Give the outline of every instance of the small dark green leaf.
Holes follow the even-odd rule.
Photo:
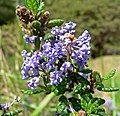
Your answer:
[[[115,75],[116,71],[115,69],[113,70],[109,73],[109,74],[102,78],[104,79],[101,80],[105,81],[103,80],[107,80],[111,78]]]
[[[89,94],[84,94],[80,96],[88,103],[92,98],[93,100],[92,94],[88,93]]]
[[[32,11],[33,14],[36,15],[38,11],[39,4],[37,0],[25,0],[25,3],[29,10]]]
[[[67,106],[63,103],[60,102],[57,106],[57,112],[60,113],[61,116],[69,116],[69,112],[70,113],[67,108]]]
[[[98,72],[94,71],[93,74],[93,78],[95,78],[96,84],[97,85],[98,85],[102,83],[102,80],[100,74]]]
[[[79,99],[72,97],[70,99],[69,97],[69,102],[71,102],[72,106],[73,107],[75,111],[79,111],[81,108],[81,103],[80,99]]]
[[[47,33],[44,38],[44,40],[53,40],[54,38],[53,34],[49,33]]]
[[[22,90],[23,93],[26,94],[30,95],[34,94],[38,94],[39,93],[44,92],[44,89],[43,89],[37,88],[39,89],[35,89],[31,90],[33,89]]]
[[[107,88],[103,87],[105,88],[96,88],[100,91],[109,92],[114,92],[120,90],[117,88]]]
[[[93,98],[94,103],[95,103],[99,106],[105,103],[105,100],[100,98]]]
[[[64,79],[61,83],[56,86],[51,87],[54,89],[52,89],[55,94],[57,95],[64,94],[67,89],[66,84],[67,86],[67,81]]]
[[[40,43],[41,43],[39,38],[38,36],[35,40],[35,48],[37,51],[40,47]]]
[[[34,29],[39,30],[41,26],[41,24],[38,20],[34,20],[31,24],[31,27]]]
[[[80,82],[76,87],[75,85],[74,92],[77,93],[81,93],[82,89],[82,84]]]
[[[21,110],[15,110],[17,111],[12,112],[14,111],[8,112],[4,115],[6,116],[19,116],[17,115],[23,111]]]
[[[57,26],[61,26],[64,22],[64,20],[60,19],[52,19],[54,20],[50,20],[48,23],[47,27],[50,28]]]
[[[92,73],[92,70],[87,68],[85,69],[84,70],[83,68],[82,73],[87,74]]]
[[[67,98],[63,95],[59,98],[59,102],[62,102],[66,104],[68,103]]]
[[[97,108],[96,112],[94,113],[95,115],[96,116],[96,115],[101,116],[107,116],[105,112],[105,109],[103,108]]]
[[[82,76],[78,75],[78,77],[76,77],[78,81],[79,80],[80,83],[84,83],[84,85],[89,85],[91,83],[86,78],[83,77]],[[77,76],[77,75],[76,75]]]

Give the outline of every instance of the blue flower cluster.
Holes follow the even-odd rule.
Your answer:
[[[66,47],[68,51],[71,55],[72,58],[74,59],[81,69],[85,66],[90,55],[90,40],[91,38],[89,32],[86,30],[84,31],[82,35],[77,38],[76,38],[74,34],[76,25],[75,23],[70,22],[68,23],[67,23],[62,27],[61,28],[55,27],[52,29],[51,33],[55,35],[56,39],[59,39]]]
[[[75,34],[75,30],[76,24],[72,22],[68,22],[70,23],[65,23],[65,25],[64,26],[60,28],[57,26],[52,28],[51,32],[54,36],[55,34],[55,36],[57,39],[62,38],[64,34],[68,33],[73,34]]]
[[[75,30],[76,24],[72,22],[70,22],[65,24],[61,27],[56,27],[52,28],[51,32],[55,37],[55,39],[53,40],[47,41],[49,40],[44,41],[40,50],[30,53],[24,50],[22,53],[23,58],[24,56],[24,61],[21,72],[23,76],[23,79],[29,79],[28,82],[28,87],[30,87],[32,89],[36,88],[39,84],[40,83],[39,81],[41,77],[40,75],[41,73],[45,73],[48,76],[49,82],[48,84],[54,85],[58,85],[61,81],[62,82],[69,72],[74,70],[73,63],[72,65],[71,59],[78,65],[79,69],[83,69],[85,66],[89,58],[90,52],[90,40],[91,38],[87,30],[84,31],[82,35],[77,38],[75,36]],[[25,40],[29,43],[33,43],[35,39],[35,37],[28,37],[26,36],[27,39]]]
[[[23,50],[22,55],[24,58],[24,62],[22,66],[22,71],[21,72],[22,76],[23,77],[21,78],[26,80],[31,78],[32,79],[28,81],[28,87],[30,87],[32,89],[38,85],[39,79],[39,72],[41,68],[40,61],[41,63],[42,57],[40,52],[34,52],[33,54],[31,53],[27,53],[27,51]]]

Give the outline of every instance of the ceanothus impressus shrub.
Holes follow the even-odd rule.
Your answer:
[[[56,109],[56,116],[67,116],[71,115],[76,116],[89,116],[93,115],[104,116],[106,115],[105,111],[102,105],[105,103],[105,100],[101,98],[95,97],[94,94],[96,90],[110,92],[119,90],[116,88],[105,88],[103,81],[111,78],[114,74],[116,70],[112,70],[108,75],[103,78],[101,76],[98,72],[94,71],[88,67],[87,63],[90,57],[90,42],[91,38],[89,32],[85,29],[82,34],[77,37],[75,33],[77,24],[71,21],[66,23],[61,19],[50,19],[50,12],[45,10],[45,6],[43,2],[39,2],[36,0],[26,0],[25,6],[17,6],[16,13],[19,17],[22,30],[24,34],[24,38],[25,42],[29,45],[31,49],[29,51],[25,50],[22,51],[23,61],[22,67],[21,69],[22,79],[25,80],[29,89],[22,91],[26,94],[37,94],[43,91],[45,94],[49,94],[53,93],[57,96],[59,96],[59,100]]]

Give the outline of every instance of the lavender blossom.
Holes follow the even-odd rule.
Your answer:
[[[27,79],[31,77],[38,77],[39,75],[40,63],[42,59],[41,53],[39,52],[34,52],[33,55],[26,57],[22,66],[22,71],[21,72],[23,76],[23,79]]]
[[[75,59],[76,63],[79,63],[77,64],[81,67],[79,68],[83,68],[86,64],[90,56],[90,40],[91,38],[87,30],[85,30],[82,35],[83,36],[79,36],[79,38],[75,40],[71,46],[72,46],[72,55],[70,55],[74,58],[72,59]]]
[[[76,24],[72,22],[67,22],[69,23],[65,23],[65,25],[60,28],[58,27],[57,26],[52,28],[51,32],[54,36],[55,34],[56,39],[62,38],[63,37],[65,33],[75,34],[75,30]]]
[[[59,41],[57,41],[52,43],[51,42],[47,42],[41,47],[43,48],[42,52],[43,56],[47,58],[47,62],[51,63],[49,64],[53,64],[59,59],[57,58],[61,58],[66,55],[66,50],[64,46],[62,45],[64,44]]]
[[[75,34],[75,30],[76,24],[72,22],[67,22],[69,23],[65,23],[65,24],[61,29],[61,31],[60,29],[61,34],[70,33],[71,34]]]
[[[60,70],[64,72],[68,71],[69,70],[73,70],[73,68],[70,62],[64,62],[61,67]]]
[[[80,69],[84,68],[84,67],[86,64],[89,58],[90,54],[90,40],[91,38],[89,33],[86,29],[83,33],[83,34],[76,39],[74,35],[75,34],[70,32],[74,29],[75,29],[76,24],[75,24],[71,22],[67,23],[62,27],[61,28],[59,31],[59,33],[54,33],[52,34],[55,34],[56,39],[58,40],[59,37],[59,41],[62,41],[63,45],[66,46],[66,50],[71,53],[70,56],[71,54],[71,56],[79,66]],[[62,30],[63,29],[67,29],[67,31],[64,31],[64,34]],[[58,32],[58,27],[56,31],[57,32]],[[55,32],[55,28],[54,27],[54,32]],[[69,51],[68,50],[69,47]]]
[[[28,87],[32,89],[35,89],[39,84],[39,78],[37,77],[36,77],[32,78],[32,79],[28,81]]]
[[[24,38],[26,43],[32,43],[30,44],[34,43],[36,38],[38,37],[33,35],[34,36],[31,36],[25,35]]]
[[[63,77],[62,71],[52,71],[54,72],[50,72],[50,84],[53,85],[58,85],[61,81],[62,83]]]

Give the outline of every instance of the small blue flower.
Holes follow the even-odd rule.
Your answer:
[[[34,43],[36,38],[38,37],[33,35],[34,36],[31,36],[25,35],[24,38],[26,43],[32,43],[30,44]]]
[[[56,39],[58,39],[62,38],[62,36],[66,33],[75,34],[75,30],[76,24],[72,22],[67,22],[69,23],[65,23],[61,28],[57,27],[57,26],[52,28],[51,32],[54,36],[55,34]]]
[[[67,33],[74,34],[75,34],[75,32],[76,24],[72,22],[67,22],[69,23],[65,23],[65,25],[61,28],[60,32],[63,34]]]
[[[43,48],[42,52],[43,56],[47,58],[47,62],[50,62],[50,64],[54,64],[58,58],[61,58],[66,55],[66,50],[62,42],[58,41],[56,41],[52,43],[51,42],[47,42],[41,47]]]
[[[37,77],[36,77],[32,78],[32,79],[28,81],[28,87],[32,89],[35,89],[39,84],[39,78]]]
[[[86,64],[90,56],[90,40],[91,38],[87,30],[85,30],[82,35],[83,36],[79,36],[79,38],[74,41],[73,42],[71,45],[72,49],[71,47],[72,51],[72,55],[71,55],[73,58],[74,60],[75,58],[76,64],[77,62],[81,69],[82,68],[86,65]]]
[[[62,71],[52,71],[54,72],[50,72],[50,84],[53,85],[58,85],[61,81],[62,83],[63,77]]]
[[[23,79],[27,79],[31,77],[38,77],[39,75],[39,69],[40,71],[42,57],[40,52],[33,52],[35,53],[31,54],[31,56],[26,57],[24,60],[22,67],[22,71],[21,72],[23,76],[22,80]]]
[[[73,70],[73,68],[70,62],[64,62],[61,67],[60,70],[64,72],[68,71],[69,70]]]

